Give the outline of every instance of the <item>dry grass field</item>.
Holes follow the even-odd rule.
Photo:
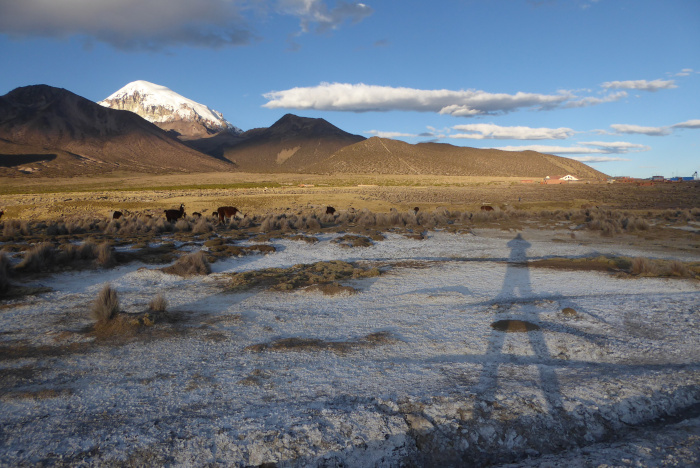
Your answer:
[[[144,174],[115,173],[108,176],[64,178],[0,178],[0,207],[8,218],[36,220],[53,219],[77,215],[108,215],[112,210],[160,213],[165,209],[176,208],[183,202],[187,212],[210,213],[219,206],[229,205],[239,207],[244,213],[259,214],[274,211],[296,210],[331,205],[341,210],[350,208],[386,212],[393,208],[402,211],[417,207],[425,211],[441,208],[464,211],[477,210],[485,203],[503,209],[508,207],[528,211],[577,209],[597,206],[602,208],[639,211],[699,208],[700,204],[700,185],[696,183],[639,186],[628,184],[576,184],[554,185],[524,184],[517,178],[379,175],[325,176],[316,175],[221,173],[155,175]]]

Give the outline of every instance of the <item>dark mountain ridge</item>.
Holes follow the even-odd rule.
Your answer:
[[[299,117],[292,114],[286,114],[270,127],[250,130],[241,134],[241,142],[223,149],[223,157],[235,163],[240,171],[257,172],[304,172],[306,168],[327,158],[343,147],[365,140],[362,136],[350,134],[320,118]]]
[[[17,159],[19,147],[41,154],[56,149],[57,159],[42,163],[50,173],[64,171],[66,176],[81,173],[102,172],[117,169],[153,172],[186,171],[229,170],[233,167],[228,161],[221,161],[191,149],[134,113],[106,108],[64,89],[43,85],[36,85],[18,88],[0,98],[0,154],[11,154]]]

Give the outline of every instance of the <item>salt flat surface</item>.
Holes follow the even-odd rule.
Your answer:
[[[369,247],[343,248],[331,241],[337,234],[322,234],[317,244],[275,239],[276,254],[232,258],[215,263],[210,276],[184,279],[136,263],[114,269],[57,275],[38,282],[54,291],[0,311],[0,345],[27,346],[36,352],[0,360],[2,411],[0,415],[0,465],[51,463],[208,465],[245,466],[274,463],[280,466],[343,466],[462,465],[510,463],[554,466],[608,459],[630,460],[643,465],[700,463],[699,405],[700,399],[700,283],[696,280],[615,277],[607,273],[530,268],[524,261],[555,256],[575,257],[604,254],[649,256],[638,249],[608,245],[559,243],[537,231],[508,234],[477,230],[476,235],[431,232],[426,240],[411,240],[394,233]],[[231,273],[333,260],[380,266],[382,276],[348,281],[359,293],[331,296],[305,291],[281,292],[259,289],[234,293],[225,289]],[[154,325],[154,334],[121,343],[93,343],[88,333],[90,304],[107,281],[117,290],[124,312],[141,312],[158,292],[168,299],[168,309],[188,319],[177,326]],[[391,338],[375,346],[355,346],[341,353],[326,349],[254,350],[248,347],[290,338],[355,343],[376,332]],[[505,319],[526,320],[540,329],[514,334],[495,330],[490,324]],[[67,350],[69,343],[88,345]]]

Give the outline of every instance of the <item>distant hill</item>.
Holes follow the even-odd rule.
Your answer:
[[[67,176],[116,170],[154,172],[231,170],[235,168],[230,162],[219,160],[189,148],[169,135],[163,130],[131,112],[106,108],[66,90],[45,85],[37,85],[18,88],[0,98],[0,167],[23,167],[24,162],[44,174]]]
[[[491,149],[479,149],[435,143],[422,143],[413,145],[401,141],[372,137],[372,138],[341,148],[330,157],[307,167],[307,171],[317,173],[362,173],[385,174],[422,174],[470,176],[527,177],[540,178],[570,174],[578,178],[596,179],[605,178],[606,175],[580,162],[571,159],[530,151],[514,152]]]
[[[362,136],[350,134],[332,125],[324,119],[299,117],[288,113],[268,128],[254,129],[240,135],[242,141],[222,150],[223,157],[235,163],[239,170],[249,172],[304,172],[307,168],[328,158],[341,148],[365,140]]]

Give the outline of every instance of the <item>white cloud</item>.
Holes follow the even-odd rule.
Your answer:
[[[364,133],[380,137],[381,138],[385,138],[390,139],[404,137],[412,137],[425,136],[427,135],[422,135],[407,133],[371,130],[364,132]]]
[[[562,93],[554,95],[547,95],[519,92],[515,94],[493,93],[476,90],[429,90],[360,84],[338,83],[322,83],[313,87],[299,87],[281,91],[273,91],[263,95],[269,101],[263,106],[267,108],[308,109],[331,111],[344,111],[359,112],[400,110],[407,111],[434,112],[456,116],[465,116],[501,114],[525,108],[540,109],[554,108],[571,98],[570,94]]]
[[[690,120],[672,125],[672,127],[677,128],[683,128],[696,129],[700,128],[700,119],[696,119],[694,120]]]
[[[520,126],[505,127],[492,124],[469,124],[465,125],[457,125],[452,128],[455,130],[469,133],[463,133],[451,134],[449,138],[462,139],[504,139],[527,140],[539,140],[566,139],[570,137],[575,133],[573,129],[567,128],[535,128]]]
[[[677,88],[674,80],[665,80],[657,79],[652,81],[644,80],[614,81],[604,83],[600,86],[606,89],[631,89],[655,92],[661,89],[670,89]]]
[[[616,133],[631,134],[644,134],[650,136],[663,136],[671,134],[671,129],[667,127],[648,127],[635,125],[619,124],[614,124],[610,126],[615,130]]]
[[[360,21],[373,13],[372,8],[362,3],[352,3],[341,1],[336,4],[334,8],[329,8],[324,0],[278,0],[278,11],[291,15],[296,16],[300,18],[302,32],[309,32],[314,26],[318,32],[323,32],[331,29],[335,29],[347,20],[356,23]]]
[[[308,30],[314,26],[317,31],[333,29],[348,20],[356,22],[372,13],[372,8],[360,3],[338,2],[335,7],[329,8],[324,0],[281,0],[269,8],[257,0],[122,0],[22,0],[18,1],[0,1],[0,33],[19,37],[36,36],[59,38],[77,36],[89,41],[103,42],[120,49],[131,50],[159,50],[181,46],[216,48],[248,44],[257,39],[254,29],[245,15],[253,11],[258,19],[260,13],[290,15],[299,17],[303,29]]]
[[[619,157],[597,156],[572,156],[569,158],[582,162],[596,163],[601,162],[626,161],[630,161],[632,159]]]
[[[682,70],[681,71],[681,72],[676,73],[675,76],[680,77],[687,76],[691,75],[694,71],[693,69],[687,68]]]
[[[624,91],[619,91],[608,95],[603,97],[586,97],[574,100],[567,102],[565,107],[571,108],[582,107],[586,107],[610,102],[614,102],[627,97],[628,93]]]
[[[508,151],[524,151],[528,150],[551,154],[621,154],[633,152],[647,151],[651,149],[649,146],[623,142],[582,142],[578,144],[584,146],[573,146],[569,147],[561,146],[537,145],[513,146],[499,147],[494,149]]]
[[[607,142],[594,141],[590,142],[581,142],[578,144],[596,147],[591,153],[600,153],[611,154],[609,153],[620,154],[634,152],[642,152],[651,150],[651,147],[645,145],[626,142]]]
[[[506,151],[533,151],[550,154],[582,154],[605,153],[602,150],[585,147],[569,147],[561,146],[539,145],[524,145],[520,146],[514,146],[496,147],[495,149]]]

